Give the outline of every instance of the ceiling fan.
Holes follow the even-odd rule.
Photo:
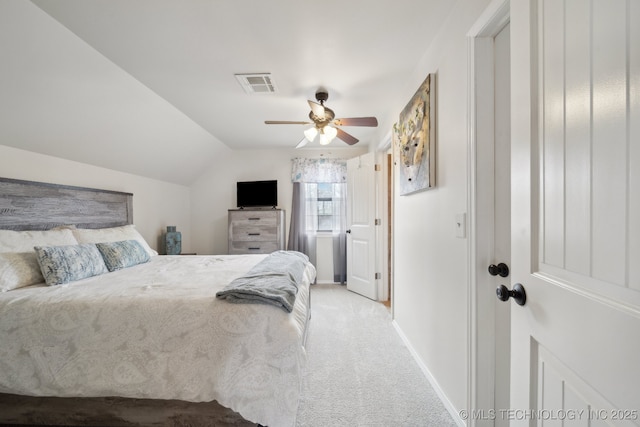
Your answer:
[[[305,136],[295,148],[301,148],[318,137],[320,145],[327,145],[336,137],[350,145],[356,144],[359,140],[341,129],[340,126],[359,126],[376,127],[378,123],[375,117],[340,118],[336,119],[334,111],[323,105],[328,98],[328,93],[325,89],[321,88],[315,92],[315,97],[318,102],[308,100],[308,103],[311,108],[309,115],[311,122],[307,121],[277,121],[267,120],[264,124],[298,124],[302,125],[313,124],[314,126],[304,131]]]

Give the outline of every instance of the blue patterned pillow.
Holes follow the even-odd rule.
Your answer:
[[[114,271],[150,261],[150,256],[143,246],[136,240],[126,240],[126,241],[95,243],[100,252],[109,271]]]
[[[44,247],[40,246],[34,247],[39,265],[47,286],[63,284],[108,272],[107,268],[102,257],[95,244],[81,244],[77,245],[51,246]]]

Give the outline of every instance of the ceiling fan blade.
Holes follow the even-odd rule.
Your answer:
[[[264,122],[266,123],[264,124],[296,124],[303,125],[310,124],[313,122],[303,121],[276,121],[268,120]]]
[[[337,129],[337,138],[339,138],[349,145],[352,145],[358,142],[359,140],[351,135],[345,132],[339,128],[335,128]]]
[[[359,117],[357,118],[345,118],[335,119],[334,124],[341,126],[361,126],[378,127],[378,120],[374,117]]]
[[[296,149],[304,147],[308,142],[309,142],[307,138],[305,137],[296,145]]]
[[[325,108],[320,104],[310,100],[308,100],[309,105],[314,115],[318,117],[324,118],[325,116]]]

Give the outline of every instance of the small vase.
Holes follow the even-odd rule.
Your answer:
[[[176,231],[176,226],[167,226],[167,231],[165,235],[165,246],[167,255],[179,255],[181,252],[181,232]]]

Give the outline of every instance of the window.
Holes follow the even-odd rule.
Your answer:
[[[344,212],[343,207],[345,202],[344,198],[345,184],[341,183],[305,183],[305,188],[306,204],[305,208],[306,216],[306,227],[307,231],[318,232],[332,232],[341,230],[341,223]]]

